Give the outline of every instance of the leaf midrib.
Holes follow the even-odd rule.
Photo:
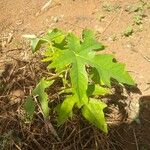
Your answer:
[[[77,89],[74,89],[77,91],[77,95],[80,102],[82,101],[82,97],[81,99],[79,88],[80,90],[79,86],[78,77],[79,72],[78,71],[78,67],[76,67],[77,69]],[[78,62],[77,59],[78,55],[73,51],[72,52],[74,56],[74,61],[76,65],[77,66],[78,66]]]

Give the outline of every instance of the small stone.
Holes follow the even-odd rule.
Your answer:
[[[16,23],[16,25],[20,25],[24,23],[23,22],[22,20],[17,20]]]
[[[24,92],[22,90],[18,89],[13,91],[10,93],[10,104],[12,105],[20,102],[21,100],[24,96]]]
[[[54,17],[53,20],[56,24],[59,20],[58,19],[58,18],[59,17]]]
[[[64,14],[63,14],[59,16],[61,17],[59,18],[64,18]]]
[[[95,26],[95,30],[99,32],[100,33],[102,33],[104,29],[103,28],[103,27],[96,25]]]
[[[42,30],[43,31],[39,31],[39,34],[42,35],[46,32]]]

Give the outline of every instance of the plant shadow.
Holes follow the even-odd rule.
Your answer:
[[[131,122],[127,122],[121,123],[121,121],[119,125],[115,125],[110,128],[110,134],[109,132],[110,141],[114,142],[113,143],[113,147],[115,144],[115,149],[118,150],[138,150],[136,149],[143,150],[149,150],[150,148],[150,116],[150,95],[146,95],[148,96],[141,96],[139,99],[139,110],[138,117],[134,120]]]

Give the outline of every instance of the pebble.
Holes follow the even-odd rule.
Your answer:
[[[16,25],[19,25],[23,24],[23,21],[19,19],[19,20],[16,21]]]
[[[12,91],[10,94],[10,104],[12,105],[20,102],[23,97],[24,97],[24,92],[20,89],[19,89]]]

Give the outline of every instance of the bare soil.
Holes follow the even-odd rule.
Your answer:
[[[0,0],[0,56],[0,100],[0,149],[25,149],[68,150],[73,149],[78,150],[82,149],[89,150],[150,150],[150,75],[150,0],[105,0],[67,0],[63,1],[59,0],[54,0],[50,1],[44,0]],[[59,128],[55,127],[55,118],[51,118],[51,123],[53,124],[60,139],[53,133],[52,126],[48,127],[42,121],[40,114],[36,116],[35,121],[31,124],[24,124],[23,113],[21,108],[25,98],[31,91],[44,71],[45,66],[38,61],[38,56],[34,57],[31,52],[28,42],[22,36],[25,34],[35,34],[41,37],[48,29],[59,28],[68,31],[73,31],[79,35],[84,28],[90,28],[98,31],[98,40],[107,45],[107,52],[112,54],[120,61],[125,63],[128,70],[137,84],[138,90],[127,89],[128,92],[120,92],[117,88],[117,94],[109,98],[110,104],[106,115],[109,127],[109,134],[105,135],[87,123],[83,118],[75,116],[72,121],[68,121],[66,124]],[[131,25],[134,31],[129,37],[124,37],[124,30]],[[134,19],[138,13],[142,13],[142,19],[140,25],[135,24]]]

